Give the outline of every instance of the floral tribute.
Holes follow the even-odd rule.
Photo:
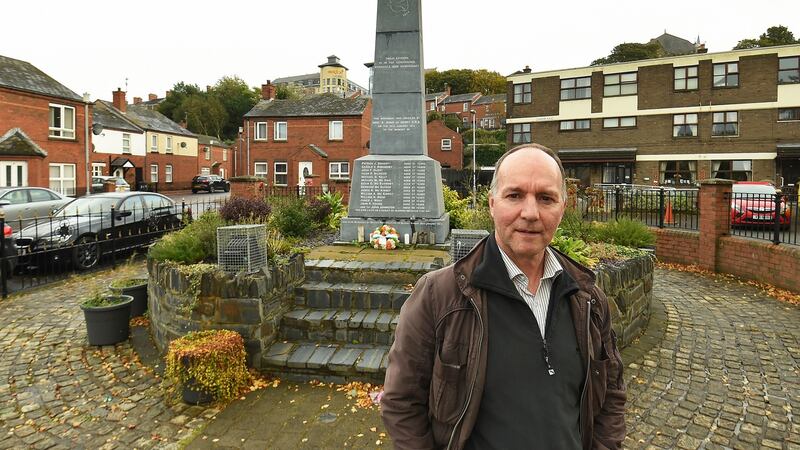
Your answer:
[[[369,240],[372,246],[377,249],[391,250],[397,248],[399,243],[399,235],[395,228],[387,225],[382,225],[374,230],[369,236]]]

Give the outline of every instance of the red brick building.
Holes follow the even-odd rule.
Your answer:
[[[216,174],[226,178],[233,176],[233,160],[234,162],[233,148],[216,137],[204,135],[197,135],[198,143],[197,174]]]
[[[91,148],[91,133],[87,133],[87,128],[92,126],[92,105],[86,102],[78,95],[28,62],[0,56],[0,186],[36,186],[49,187],[64,194],[73,195],[85,193],[87,184],[87,148]]]
[[[477,99],[473,104],[472,108],[476,113],[476,127],[489,130],[499,129],[505,127],[506,107],[506,94],[494,94],[492,95],[484,95]]]
[[[463,169],[463,141],[461,135],[447,127],[442,120],[434,120],[428,123],[427,130],[428,156],[440,162],[442,168]]]
[[[444,107],[443,102],[450,94],[451,90],[449,86],[445,86],[445,91],[426,94],[425,101],[425,108],[426,112],[435,111],[444,112]]]
[[[472,116],[470,112],[473,108],[473,103],[480,98],[481,94],[476,92],[449,96],[444,99],[440,108],[440,113],[444,115],[450,114],[455,115],[462,121],[464,128],[468,128],[472,126]]]

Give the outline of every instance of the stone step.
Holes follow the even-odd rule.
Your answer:
[[[283,316],[280,329],[280,337],[289,340],[307,340],[317,342],[331,342],[357,344],[372,344],[391,345],[399,317],[399,312],[394,310],[364,309],[312,309],[300,306],[294,309]]]
[[[399,284],[414,284],[420,277],[426,273],[444,266],[445,262],[439,259],[435,262],[392,262],[370,261],[342,261],[326,259],[317,260],[305,260],[305,275],[307,281],[325,281],[331,283]]]
[[[330,343],[325,344],[308,341],[277,341],[267,348],[262,359],[261,370],[285,378],[295,380],[307,380],[314,379],[327,382],[366,381],[382,383],[388,362],[388,354],[389,346],[381,345],[348,344]]]
[[[295,299],[297,305],[315,309],[374,309],[399,311],[402,305],[410,294],[411,285],[395,284],[337,283],[332,283],[325,281],[308,281],[295,289]]]

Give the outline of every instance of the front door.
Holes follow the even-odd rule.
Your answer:
[[[143,169],[140,167],[136,167],[135,170],[135,189],[137,190],[141,189],[138,187],[142,184],[143,180]]]
[[[313,167],[312,162],[307,161],[303,161],[299,162],[298,169],[298,190],[301,195],[305,195],[305,187],[311,184],[312,179],[307,177],[313,173]]]
[[[0,186],[4,187],[21,186],[27,186],[28,184],[27,180],[28,172],[27,162],[23,161],[5,161],[0,163]]]

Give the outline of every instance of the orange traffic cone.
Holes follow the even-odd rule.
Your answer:
[[[673,213],[673,211],[670,200],[667,200],[666,206],[666,210],[664,219],[664,223],[667,224],[675,224]]]

